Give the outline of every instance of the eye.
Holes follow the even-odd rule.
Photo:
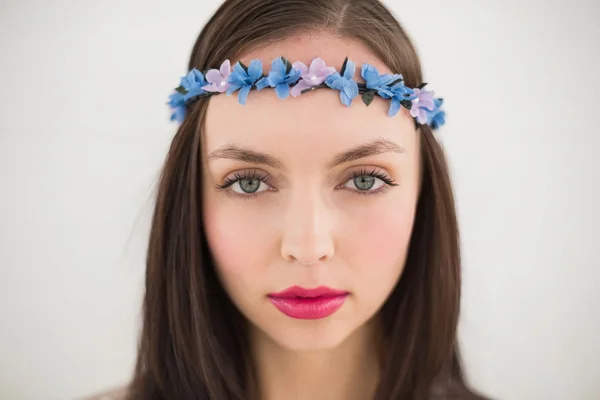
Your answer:
[[[363,168],[362,170],[353,173],[353,177],[346,182],[343,187],[350,189],[360,194],[375,194],[385,189],[384,186],[397,186],[391,177],[390,177],[384,172],[376,168],[370,171]]]
[[[374,188],[375,190],[379,188],[385,184],[381,179],[371,176],[359,176],[361,177],[356,177],[350,180],[345,186],[351,188],[352,185],[357,189],[361,191],[366,191],[370,190]]]
[[[216,186],[220,189],[228,189],[236,195],[245,196],[251,196],[271,188],[271,186],[267,184],[268,179],[268,175],[264,175],[257,171],[245,171],[242,173],[234,173],[232,177],[227,177],[224,184]]]
[[[246,178],[242,178],[237,180],[231,187],[234,192],[241,194],[252,194],[256,193],[261,192],[268,189],[270,187],[266,183],[259,179],[251,178],[250,179]]]
[[[226,190],[231,195],[246,199],[250,199],[262,192],[272,190],[272,186],[268,184],[269,179],[269,175],[255,170],[249,170],[241,172],[235,173],[231,176],[226,178],[222,185],[217,185],[218,189]],[[382,194],[384,190],[391,186],[398,186],[390,176],[385,172],[376,168],[369,170],[364,168],[359,171],[354,172],[351,178],[339,187],[345,188],[356,194],[365,195]]]

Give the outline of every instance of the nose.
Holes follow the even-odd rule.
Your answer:
[[[324,262],[332,258],[334,254],[334,244],[332,232],[332,213],[328,209],[326,202],[317,195],[309,196],[305,194],[297,194],[291,201],[283,220],[281,247],[281,256],[288,261],[307,266]]]

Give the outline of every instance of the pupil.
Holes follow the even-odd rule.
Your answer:
[[[240,181],[240,186],[244,192],[249,193],[253,193],[257,191],[260,185],[260,180],[256,179],[244,179]]]
[[[354,182],[356,187],[360,190],[368,190],[373,187],[375,182],[375,178],[370,176],[364,176],[362,177],[358,177],[354,178]]]

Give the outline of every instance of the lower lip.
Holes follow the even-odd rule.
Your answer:
[[[312,297],[269,297],[274,306],[284,314],[292,318],[299,319],[308,319],[310,320],[326,318],[336,312],[344,303],[349,294],[342,294],[340,295]]]

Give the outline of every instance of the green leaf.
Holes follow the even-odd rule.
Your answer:
[[[403,82],[403,78],[400,78],[398,79],[387,86],[392,87],[397,84]]]
[[[177,86],[179,87],[175,88],[176,91],[182,94],[186,94],[187,92],[187,90],[182,86]]]
[[[347,65],[348,61],[348,57],[346,57],[343,63],[340,73],[340,74],[343,78]]]
[[[420,90],[424,88],[428,83],[421,83],[423,84],[419,85],[419,87],[418,87]]]
[[[368,91],[364,93],[363,92],[362,98],[363,102],[368,106],[371,104],[374,99],[375,93],[374,91]]]
[[[409,110],[411,110],[412,106],[412,101],[408,100],[401,100],[400,103],[402,106]]]
[[[284,57],[281,57],[282,60],[286,68],[286,74],[289,74],[292,68],[292,65],[288,59]]]
[[[243,68],[246,73],[248,72],[248,68],[243,62],[239,61],[240,66]]]

